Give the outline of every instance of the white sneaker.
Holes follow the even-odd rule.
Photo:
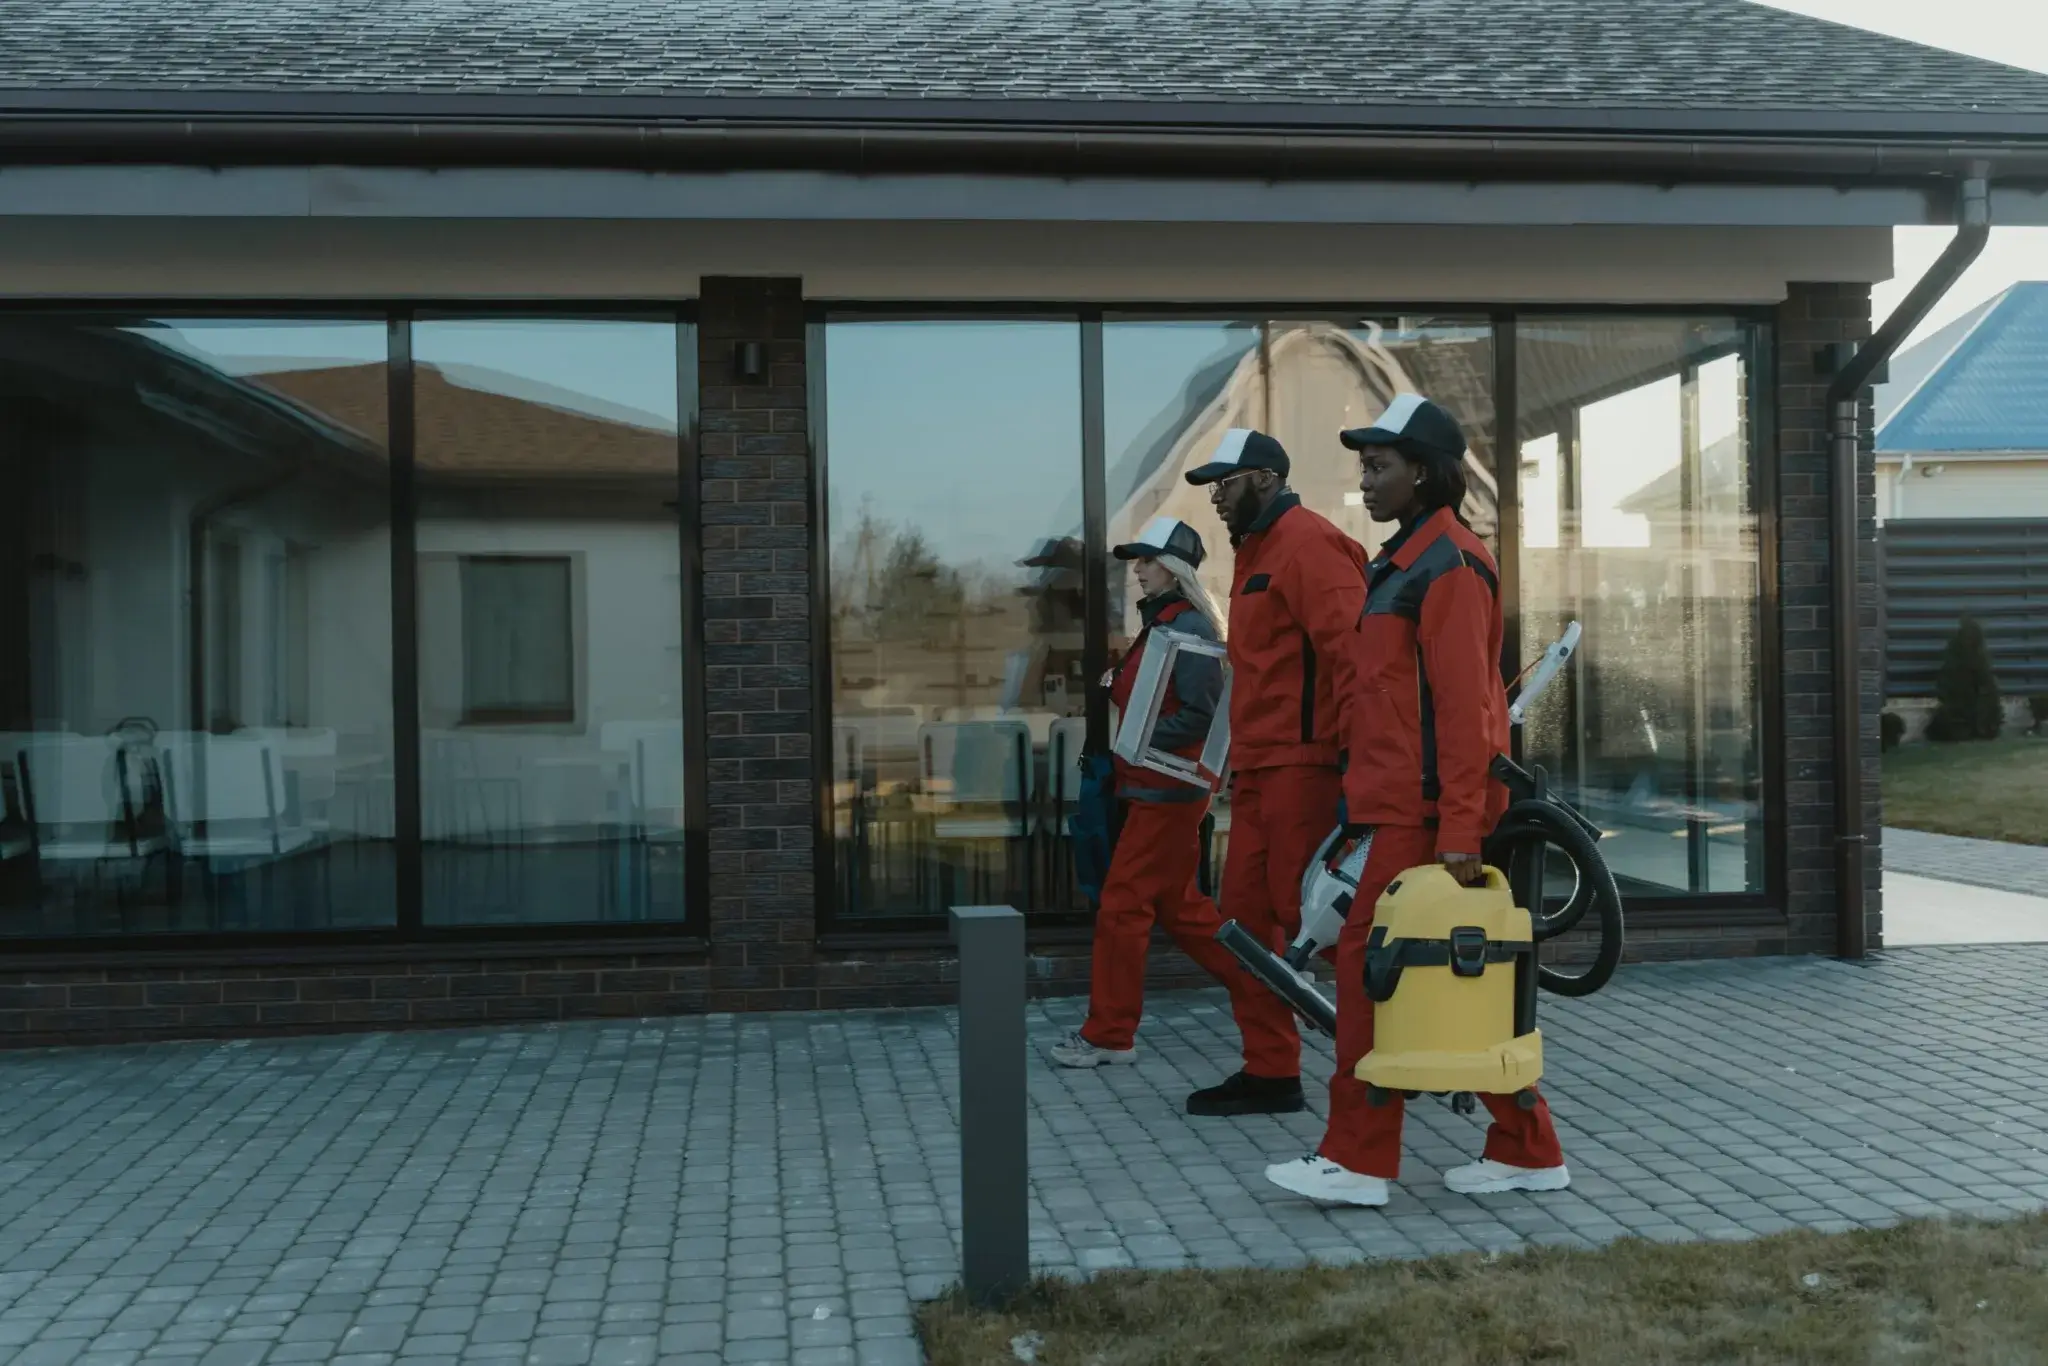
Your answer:
[[[1317,1154],[1311,1154],[1293,1161],[1269,1166],[1265,1174],[1268,1180],[1290,1192],[1318,1202],[1369,1207],[1383,1206],[1388,1202],[1391,1187],[1386,1179],[1354,1172]]]
[[[1454,1193],[1485,1194],[1515,1191],[1552,1191],[1566,1189],[1571,1183],[1566,1165],[1543,1168],[1529,1168],[1484,1159],[1444,1173],[1444,1186]]]
[[[1049,1049],[1051,1059],[1060,1066],[1071,1068],[1091,1068],[1104,1065],[1132,1064],[1136,1061],[1136,1047],[1118,1050],[1100,1048],[1087,1040],[1078,1032]]]

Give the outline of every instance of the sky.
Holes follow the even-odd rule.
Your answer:
[[[1842,23],[2011,65],[2048,73],[2048,4],[2035,0],[1761,0],[1771,7]],[[2048,228],[2000,228],[1996,226],[1982,255],[1939,303],[1910,340],[1921,339],[2018,280],[2048,280]],[[1953,234],[1951,227],[1898,229],[1893,279],[1874,288],[1872,305],[1877,316],[1883,318],[1935,259]]]

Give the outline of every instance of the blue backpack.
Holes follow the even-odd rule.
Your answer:
[[[1081,760],[1082,776],[1075,806],[1068,818],[1068,833],[1071,844],[1076,883],[1092,907],[1099,907],[1100,896],[1110,865],[1119,826],[1113,762],[1107,753],[1085,754]]]

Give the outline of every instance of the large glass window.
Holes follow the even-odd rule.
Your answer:
[[[388,926],[394,918],[387,331],[383,321],[288,322],[13,317],[0,320],[0,783],[0,934],[17,936]]]
[[[1231,581],[1228,542],[1203,489],[1188,486],[1183,474],[1203,462],[1225,430],[1249,426],[1275,435],[1291,455],[1290,484],[1308,506],[1327,517],[1373,552],[1394,528],[1371,522],[1359,497],[1357,458],[1337,441],[1341,430],[1370,423],[1399,393],[1426,393],[1456,415],[1467,436],[1468,521],[1491,540],[1496,528],[1492,336],[1485,321],[1406,319],[1326,321],[1279,320],[1244,322],[1118,321],[1104,326],[1104,417],[1110,545],[1116,544],[1154,515],[1171,515],[1190,522],[1219,553],[1204,567],[1204,584],[1222,600]],[[1113,582],[1114,621],[1135,622],[1135,602]]]
[[[1564,779],[1572,798],[1610,833],[1602,846],[1626,894],[1756,893],[1765,886],[1760,671],[1760,545],[1752,482],[1751,329],[1728,319],[1523,319],[1516,347],[1523,520],[1521,571],[1524,653],[1531,659],[1573,618],[1585,628],[1578,656],[1531,717],[1527,755]]]
[[[1406,318],[1329,321],[1123,321],[1104,327],[1104,411],[1109,546],[1126,541],[1154,515],[1184,519],[1202,534],[1210,555],[1199,574],[1216,603],[1228,604],[1233,560],[1228,536],[1209,504],[1207,490],[1187,485],[1184,473],[1204,462],[1225,430],[1247,426],[1272,433],[1290,453],[1290,485],[1309,506],[1374,552],[1395,528],[1368,518],[1358,491],[1358,458],[1337,440],[1342,429],[1367,425],[1400,393],[1424,392],[1453,411],[1468,437],[1468,521],[1491,540],[1496,530],[1492,335],[1487,323]],[[1113,657],[1121,654],[1138,630],[1138,594],[1127,566],[1112,563],[1109,573]],[[1226,793],[1213,806],[1208,873],[1219,873],[1231,823]]]
[[[997,902],[1036,907],[1064,898],[1071,880],[1058,815],[1071,800],[1087,709],[1079,326],[1071,322],[833,322],[828,330],[826,463],[833,733],[830,737],[836,895],[842,917],[943,915],[949,905]]]
[[[677,919],[684,915],[683,627],[679,525],[679,332],[673,320],[446,319],[416,322],[413,333],[418,518],[417,584],[422,752],[423,918],[432,925]]]

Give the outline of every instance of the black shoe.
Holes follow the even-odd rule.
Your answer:
[[[1307,1107],[1299,1076],[1280,1078],[1263,1078],[1239,1071],[1219,1085],[1192,1093],[1186,1103],[1187,1114],[1202,1116],[1229,1116],[1299,1112]]]

